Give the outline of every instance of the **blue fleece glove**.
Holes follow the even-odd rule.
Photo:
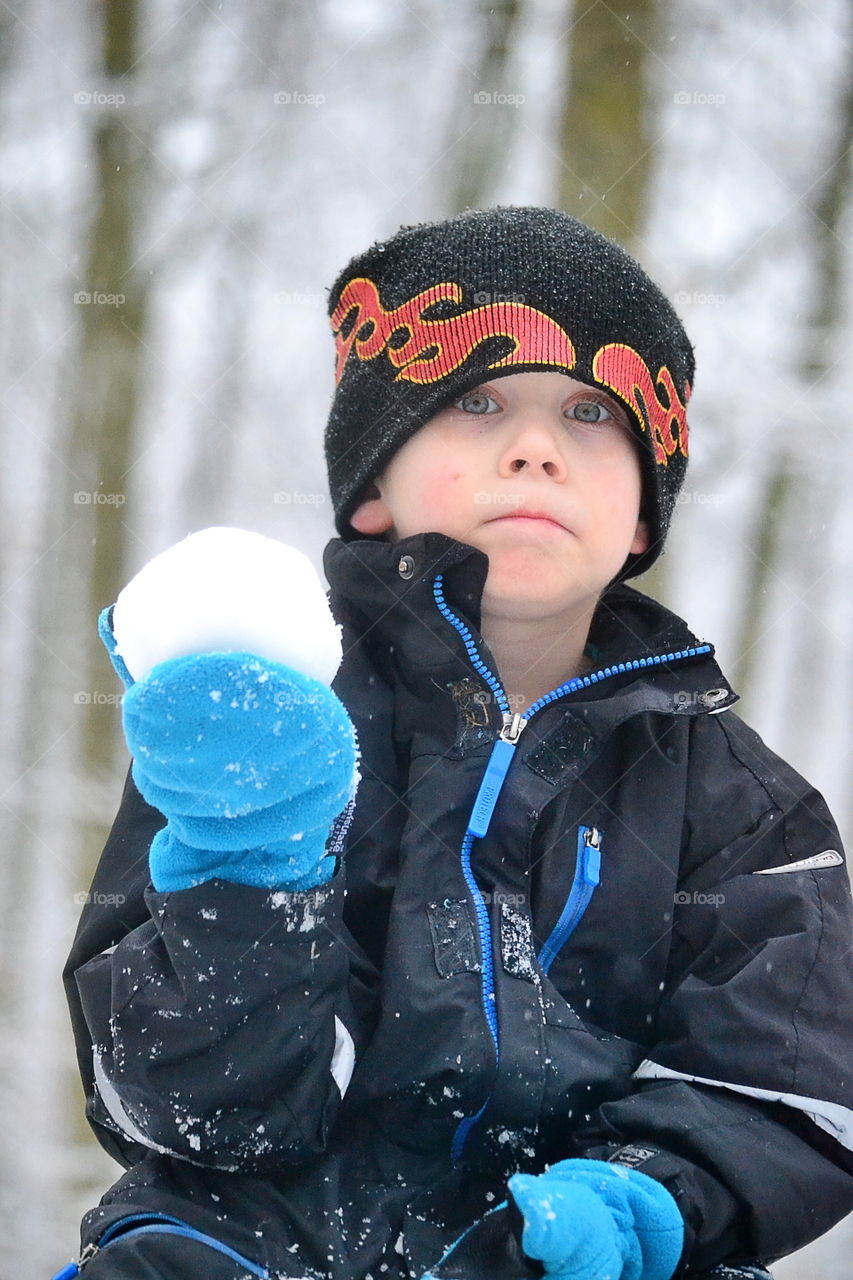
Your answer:
[[[508,1188],[525,1221],[521,1244],[526,1255],[543,1263],[546,1276],[556,1280],[670,1280],[682,1254],[684,1230],[682,1218],[674,1199],[660,1183],[636,1170],[595,1160],[570,1159],[555,1163],[547,1173],[537,1176],[518,1174],[509,1179]]]
[[[106,609],[99,620],[99,631],[113,663],[127,690],[122,705],[123,728],[133,760],[132,775],[141,795],[169,820],[151,842],[150,865],[153,887],[162,892],[185,888],[216,878],[273,889],[305,890],[326,882],[334,872],[335,858],[323,855],[333,821],[352,797],[355,780],[356,746],[353,727],[343,706],[329,686],[277,662],[246,652],[217,652],[169,659],[154,666],[144,678],[135,683],[115,648]]]

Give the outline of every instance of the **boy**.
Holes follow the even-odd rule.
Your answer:
[[[324,561],[345,658],[333,684],[358,732],[360,779],[352,804],[349,725],[322,679],[247,626],[254,610],[220,601],[219,614],[131,669],[124,660],[157,614],[116,606],[101,631],[128,688],[122,715],[135,764],[94,884],[87,909],[69,963],[67,979],[90,1115],[100,1140],[129,1170],[83,1223],[84,1276],[436,1277],[446,1280],[669,1280],[670,1276],[745,1276],[823,1233],[853,1207],[850,1059],[851,902],[838,836],[822,798],[732,713],[735,697],[712,655],[671,612],[624,584],[659,556],[686,467],[692,351],[674,311],[632,258],[572,217],[546,208],[498,208],[405,229],[352,261],[331,288],[330,313],[339,361],[325,448],[338,530]],[[220,530],[188,540],[173,579],[152,561],[153,595],[186,603],[210,562],[225,564]],[[286,572],[270,569],[268,593],[293,605]]]

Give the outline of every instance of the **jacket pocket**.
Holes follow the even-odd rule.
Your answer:
[[[80,1276],[85,1277],[88,1264],[119,1242],[144,1235],[171,1236],[185,1239],[208,1248],[231,1261],[245,1273],[263,1280],[272,1280],[270,1272],[263,1266],[247,1258],[221,1241],[198,1230],[179,1219],[164,1214],[153,1213],[130,1215],[111,1224],[96,1242],[86,1246],[77,1262],[73,1262],[53,1276],[51,1280],[72,1280]]]
[[[541,968],[547,974],[556,957],[581,920],[600,881],[602,834],[598,828],[581,824],[578,829],[576,865],[574,877],[568,897],[554,928],[539,952],[538,959]]]

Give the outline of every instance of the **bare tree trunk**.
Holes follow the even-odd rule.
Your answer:
[[[35,773],[25,802],[33,817],[37,858],[30,917],[31,978],[39,991],[56,991],[67,944],[55,926],[57,915],[67,919],[71,889],[87,884],[106,835],[104,792],[117,771],[121,737],[116,706],[119,687],[96,635],[97,613],[116,597],[125,556],[128,479],[134,460],[134,437],[146,303],[145,275],[137,268],[138,226],[149,168],[143,126],[134,112],[133,92],[137,38],[136,0],[108,0],[96,10],[102,17],[102,53],[97,93],[116,102],[82,102],[80,109],[92,112],[92,216],[83,288],[74,297],[80,345],[70,396],[68,442],[54,483],[56,495],[43,545],[62,549],[45,558],[36,629],[43,646],[58,659],[49,683],[33,667],[33,697],[39,708],[37,757],[51,748],[60,725],[66,733],[64,758]],[[41,1070],[53,1078],[29,1086],[45,1096],[37,1125],[50,1131],[32,1145],[37,1156],[52,1148],[56,1154],[49,1174],[34,1161],[31,1170],[48,1197],[38,1211],[50,1217],[50,1178],[63,1178],[63,1193],[90,1197],[86,1184],[97,1163],[70,1159],[76,1147],[89,1151],[92,1141],[83,1113],[79,1083],[66,1056],[61,1079],[54,1059]],[[35,1024],[29,1043],[68,1034],[65,1007],[45,1009],[34,1001]],[[55,924],[48,942],[43,925]]]
[[[656,0],[634,0],[630,5],[615,8],[601,0],[576,4],[567,45],[568,94],[561,122],[560,138],[559,205],[631,249],[638,241],[645,218],[654,144],[650,126],[649,67],[659,28]]]
[[[115,759],[116,721],[115,707],[97,698],[108,669],[93,630],[99,610],[114,599],[120,583],[126,544],[126,526],[123,518],[134,455],[133,435],[138,399],[146,298],[145,276],[136,269],[137,226],[148,168],[148,152],[133,120],[132,101],[103,116],[94,135],[96,184],[84,299],[80,306],[81,344],[70,448],[77,468],[86,476],[89,487],[80,491],[77,537],[87,581],[77,603],[90,639],[83,652],[81,693],[88,696],[82,716],[81,776],[98,780],[110,774]],[[136,0],[108,0],[103,6],[103,72],[114,92],[132,100],[138,14]],[[90,858],[96,854],[103,828],[97,823],[81,833]]]
[[[572,6],[574,15],[567,42],[567,96],[560,123],[559,205],[642,257],[639,251],[647,213],[649,187],[655,158],[652,116],[654,105],[650,92],[653,51],[662,23],[656,0],[640,0],[621,10],[599,0]],[[660,561],[642,577],[641,590],[660,599],[665,598],[665,567]]]
[[[794,435],[781,436],[775,465],[768,476],[756,516],[751,571],[745,583],[735,671],[736,686],[744,693],[746,706],[755,673],[760,641],[768,625],[768,610],[774,581],[782,570],[794,541],[797,545],[797,565],[790,565],[806,594],[818,581],[826,568],[824,539],[800,535],[812,525],[814,529],[827,519],[837,487],[834,473],[821,466],[819,475],[804,478],[802,460],[806,453]],[[835,362],[843,305],[843,267],[847,249],[840,232],[849,204],[851,180],[850,148],[853,141],[853,59],[851,55],[839,106],[837,138],[830,161],[811,201],[814,260],[814,297],[810,323],[804,328],[802,361],[797,374],[804,394],[819,387]],[[819,670],[827,656],[826,635],[819,627],[809,627],[807,642],[800,642],[797,661]],[[792,706],[793,723],[802,722]]]
[[[487,203],[503,171],[515,122],[513,106],[509,100],[517,89],[508,80],[512,51],[521,16],[522,0],[480,0],[480,13],[474,20],[481,23],[484,36],[481,55],[476,67],[470,99],[454,118],[454,128],[463,132],[463,145],[449,151],[453,162],[452,179],[456,187],[451,203],[451,212],[480,207]]]
[[[96,1161],[75,1159],[80,1143],[92,1151],[69,1049],[69,1030],[60,976],[78,906],[73,900],[103,841],[104,823],[84,781],[108,772],[117,738],[115,706],[105,707],[98,695],[116,687],[94,631],[95,610],[114,597],[124,537],[123,518],[143,314],[143,292],[135,282],[135,235],[145,154],[132,108],[136,3],[109,0],[95,9],[102,44],[90,60],[77,19],[55,15],[52,47],[32,36],[49,25],[48,5],[29,4],[11,43],[18,82],[29,65],[41,85],[54,73],[53,95],[68,102],[61,140],[75,157],[83,136],[91,137],[91,190],[73,182],[52,188],[56,207],[25,206],[14,247],[28,253],[28,236],[44,248],[43,264],[11,301],[26,336],[14,382],[33,386],[16,425],[23,462],[10,483],[31,489],[17,507],[21,526],[3,545],[17,555],[3,583],[12,615],[18,702],[26,712],[3,820],[9,832],[3,860],[11,870],[4,902],[3,953],[3,1066],[3,1166],[0,1172],[0,1214],[4,1223],[4,1258],[13,1271],[48,1275],[55,1269],[58,1237],[73,1245],[77,1197],[88,1175]],[[56,222],[80,223],[80,203],[93,210],[85,276],[72,281],[72,254]],[[70,311],[80,335],[72,385],[65,400],[60,392]],[[47,156],[38,109],[32,143],[36,156]],[[27,331],[26,311],[43,306],[40,326]],[[51,381],[53,359],[57,387],[48,398],[37,379]],[[31,109],[33,86],[12,100]],[[37,459],[44,469],[34,482],[26,469]],[[45,113],[50,120],[61,118],[53,104]],[[58,299],[66,289],[67,311]]]

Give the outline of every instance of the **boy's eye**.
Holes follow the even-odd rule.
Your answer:
[[[575,403],[571,408],[571,415],[580,421],[593,423],[612,419],[613,415],[605,405],[598,401],[589,400]]]
[[[462,395],[453,403],[453,407],[458,407],[464,412],[482,415],[488,412],[488,402],[499,407],[493,397],[482,391],[471,391]]]

